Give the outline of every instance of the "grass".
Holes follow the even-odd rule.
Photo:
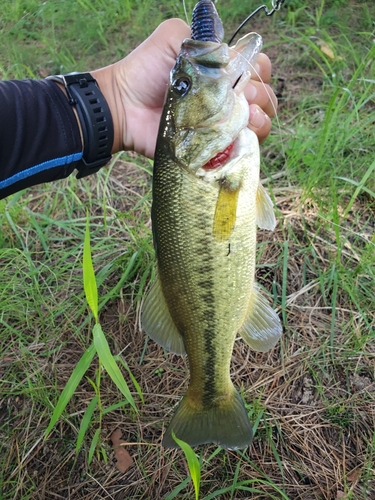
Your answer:
[[[279,120],[262,149],[262,171],[277,206],[278,226],[274,233],[259,231],[257,280],[271,295],[285,325],[281,344],[268,354],[250,352],[240,339],[235,343],[232,368],[233,380],[243,396],[256,432],[252,448],[237,453],[210,446],[196,449],[200,465],[200,497],[204,499],[271,498],[315,500],[338,498],[365,500],[375,495],[375,332],[374,276],[375,272],[374,96],[374,5],[360,1],[293,1],[271,18],[259,17],[247,29],[260,31],[273,64],[273,87],[279,96]],[[78,181],[72,178],[25,191],[0,202],[0,431],[2,452],[0,458],[0,499],[193,498],[194,493],[183,451],[161,449],[160,437],[187,385],[187,360],[165,353],[139,330],[139,307],[153,272],[153,253],[150,226],[151,162],[131,154],[120,154],[96,176]],[[42,77],[52,73],[92,69],[123,57],[167,17],[184,17],[182,3],[176,2],[89,0],[70,2],[22,0],[2,3],[0,78]],[[91,250],[97,285],[99,319],[111,351],[135,399],[129,369],[142,389],[144,404],[137,398],[138,413],[132,411],[100,363],[91,363],[47,441],[43,437],[60,396],[78,362],[91,345],[95,321],[87,308],[83,286],[82,266],[87,210],[90,218]],[[257,3],[234,1],[217,5],[228,36]],[[110,436],[116,428],[121,428],[125,446],[136,462],[124,475],[116,470]],[[186,2],[188,13],[195,2]],[[103,453],[94,452],[99,442]]]

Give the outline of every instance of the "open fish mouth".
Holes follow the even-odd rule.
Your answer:
[[[236,158],[240,158],[246,151],[246,147],[247,143],[245,138],[247,134],[246,129],[242,129],[240,132],[226,148],[219,152],[206,162],[201,168],[204,171],[208,173],[223,168],[230,162]]]
[[[202,177],[210,181],[214,181],[218,179],[218,175],[221,176],[223,172],[226,172],[246,155],[249,154],[249,143],[250,139],[248,135],[252,133],[248,128],[243,128],[239,133],[224,149],[216,154],[203,165],[197,172],[198,177]]]
[[[235,141],[234,141],[221,152],[218,153],[205,164],[202,168],[205,170],[213,170],[218,168],[222,166],[227,162],[231,155],[231,153],[233,149]]]

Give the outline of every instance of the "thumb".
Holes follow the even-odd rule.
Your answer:
[[[176,18],[167,20],[160,24],[158,27],[149,38],[148,40],[165,53],[170,62],[172,67],[180,50],[181,44],[184,39],[190,37],[191,31],[189,26],[181,19]]]

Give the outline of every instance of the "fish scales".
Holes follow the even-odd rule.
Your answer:
[[[184,338],[189,359],[192,386],[199,387],[206,384],[203,374],[213,370],[215,384],[209,385],[220,388],[229,384],[229,365],[236,334],[243,322],[247,310],[248,296],[253,287],[255,258],[255,203],[249,203],[251,197],[255,198],[256,172],[248,170],[239,197],[237,212],[237,224],[229,240],[219,241],[212,237],[216,203],[220,186],[203,183],[192,183],[190,174],[169,160],[156,158],[155,166],[153,219],[155,225],[158,268],[164,294],[177,328]],[[168,242],[167,248],[163,247],[162,241]],[[228,339],[228,331],[232,331],[232,338]],[[185,202],[177,202],[182,196]],[[248,256],[244,264],[243,255]]]
[[[153,232],[157,263],[157,277],[142,307],[142,324],[147,334],[168,350],[180,354],[187,353],[190,373],[189,386],[164,436],[163,445],[176,448],[172,433],[192,445],[213,442],[230,449],[243,448],[251,443],[252,431],[242,399],[230,379],[230,365],[234,342],[238,333],[254,349],[264,351],[273,347],[282,333],[279,318],[254,286],[256,250],[256,224],[272,230],[275,224],[271,202],[259,181],[259,149],[257,137],[247,127],[249,109],[242,90],[250,77],[248,66],[260,49],[259,34],[241,39],[236,46],[239,59],[230,60],[228,47],[219,41],[184,40],[175,66],[171,72],[170,83],[161,121],[155,155],[152,214]],[[221,26],[219,17],[210,25]],[[218,15],[214,6],[208,15]],[[218,155],[224,161],[211,161]]]

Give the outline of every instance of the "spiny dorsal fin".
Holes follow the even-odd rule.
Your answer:
[[[274,214],[273,205],[272,201],[264,188],[259,181],[256,198],[256,221],[259,228],[270,230],[274,230],[276,223],[276,219]]]
[[[249,346],[256,351],[265,352],[271,349],[275,346],[282,334],[282,328],[280,320],[277,314],[269,304],[266,298],[262,296],[257,288],[254,288],[251,298],[250,304],[245,322],[239,332],[240,335]]]
[[[186,352],[182,336],[178,331],[171,316],[162,291],[159,278],[157,277],[148,294],[143,304],[141,314],[141,324],[147,335],[156,342],[168,351],[181,355],[186,354]]]

